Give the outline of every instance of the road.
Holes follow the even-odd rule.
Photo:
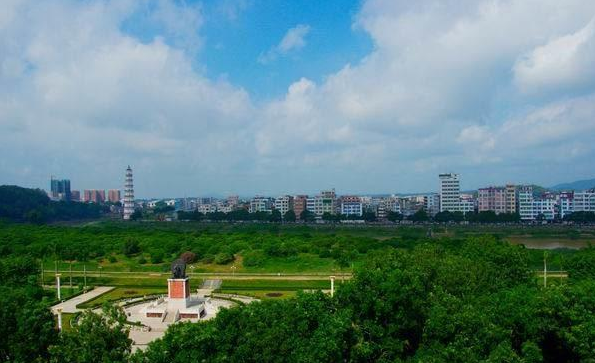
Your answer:
[[[83,310],[76,308],[77,305],[90,300],[111,290],[115,287],[102,286],[94,289],[86,293],[80,295],[68,300],[62,302],[52,307],[52,312],[57,315],[57,309],[61,308],[63,313],[75,313]]]
[[[197,277],[206,279],[247,280],[257,279],[268,280],[328,280],[331,275],[335,276],[337,280],[343,278],[348,279],[352,277],[352,273],[325,272],[327,273],[238,273],[212,272],[210,273],[186,273],[190,277]],[[123,271],[92,271],[72,270],[72,276],[102,277],[119,278],[146,278],[153,279],[161,277],[166,279],[172,274],[168,272],[161,273],[159,272],[143,272],[139,271],[135,272]],[[70,270],[57,270],[64,277],[70,276]],[[44,273],[51,275],[55,273],[55,270],[44,270]]]

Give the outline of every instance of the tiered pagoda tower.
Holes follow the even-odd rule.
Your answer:
[[[129,220],[134,212],[134,198],[133,179],[133,175],[132,170],[130,166],[126,170],[125,178],[124,199],[124,203],[123,220]]]

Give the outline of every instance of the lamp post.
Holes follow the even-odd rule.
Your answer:
[[[57,308],[58,318],[58,330],[61,331],[62,331],[62,308]]]
[[[86,265],[84,265],[84,291],[86,291],[87,287],[86,272]]]
[[[99,271],[99,278],[101,278],[101,276],[102,266],[100,266],[98,267]]]
[[[236,267],[237,266],[233,265],[231,267],[232,272],[232,276],[235,276],[235,271]]]
[[[331,286],[331,297],[335,296],[334,295],[334,284],[335,276],[330,276]]]
[[[56,279],[57,297],[60,302],[61,300],[61,289],[60,278],[61,274],[57,273],[56,274]]]

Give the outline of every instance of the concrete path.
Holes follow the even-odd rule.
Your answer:
[[[75,313],[83,310],[76,308],[77,305],[90,300],[111,290],[115,287],[101,286],[95,288],[88,292],[75,297],[53,306],[51,311],[55,314],[57,314],[57,309],[61,308],[63,313]]]

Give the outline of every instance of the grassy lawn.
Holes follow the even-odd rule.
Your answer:
[[[224,280],[220,288],[216,292],[228,294],[233,294],[249,296],[261,299],[273,299],[293,297],[298,291],[307,290],[330,290],[330,281],[326,280]],[[336,286],[340,285],[342,281],[336,280]]]
[[[71,313],[63,313],[62,316],[62,327],[63,331],[68,331],[72,330],[71,321],[77,314]],[[54,316],[56,324],[56,329],[58,325],[58,319],[57,315],[55,316]]]
[[[285,258],[267,258],[264,262],[262,266],[256,267],[238,266],[238,272],[271,273],[284,273],[327,272],[331,272],[338,269],[333,259],[331,258],[322,258],[316,255],[303,253],[301,253],[296,256]]]
[[[248,280],[223,280],[221,287],[221,289],[230,290],[242,290],[247,291],[251,290],[272,291],[293,291],[315,289],[330,289],[330,280],[257,280],[252,279]]]
[[[140,288],[118,287],[106,293],[101,295],[96,298],[86,302],[78,305],[77,307],[83,309],[91,308],[95,308],[100,306],[104,303],[129,298],[137,297],[141,297],[145,295],[160,294],[167,294],[167,289],[159,288]]]
[[[62,300],[66,300],[73,296],[81,291],[76,284],[72,287],[74,288],[70,288],[66,286],[62,285],[61,290],[61,298]],[[51,299],[53,300],[57,300],[57,289],[54,287],[44,287],[44,290],[50,294],[51,294]]]

